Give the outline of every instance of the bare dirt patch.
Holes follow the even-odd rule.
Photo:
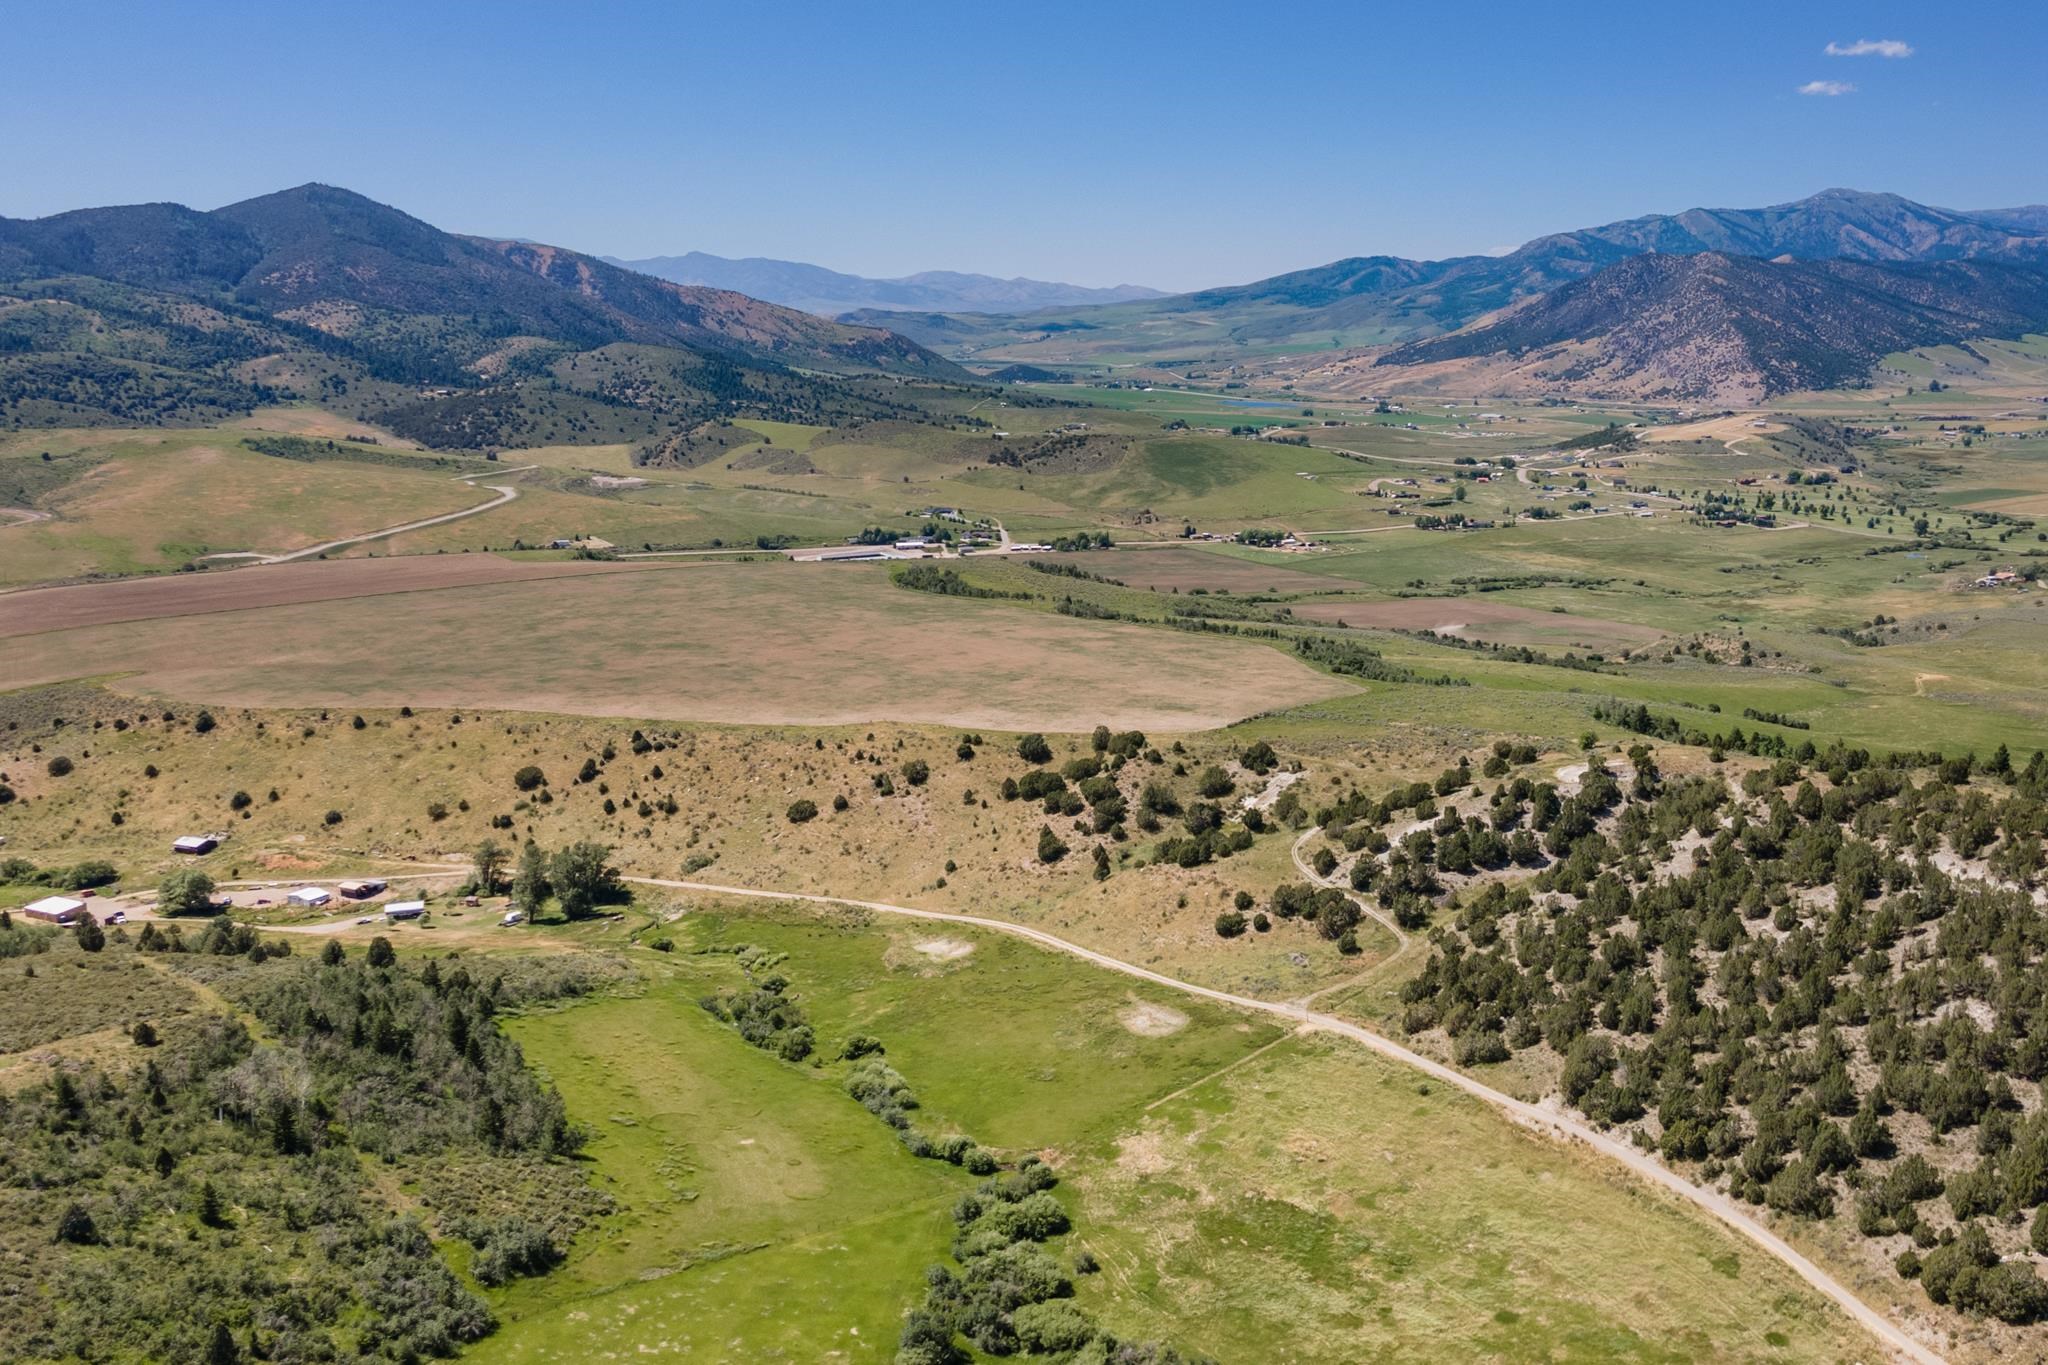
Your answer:
[[[1130,1133],[1119,1139],[1116,1167],[1119,1172],[1140,1177],[1158,1175],[1174,1168],[1178,1157],[1167,1151],[1164,1136],[1154,1128]]]
[[[1642,439],[1652,442],[1680,442],[1715,440],[1728,444],[1751,437],[1761,437],[1784,431],[1784,424],[1747,413],[1738,413],[1690,423],[1648,428],[1641,433]]]
[[[259,608],[597,573],[635,570],[639,566],[590,561],[518,561],[481,554],[302,562],[201,574],[187,574],[48,588],[35,588],[0,594],[0,638],[126,622],[240,611]]]
[[[374,438],[378,444],[390,448],[416,450],[420,448],[416,443],[366,423],[353,420],[319,408],[274,407],[260,409],[246,417],[222,423],[228,429],[286,433],[312,438],[343,439],[352,436]]]
[[[1139,1036],[1154,1038],[1170,1036],[1187,1026],[1189,1020],[1186,1014],[1170,1007],[1148,1002],[1137,1002],[1119,1013],[1118,1021],[1128,1031]]]
[[[936,961],[953,961],[970,955],[975,949],[973,944],[954,938],[940,938],[914,943],[913,950]]]
[[[1171,733],[1205,729],[1353,689],[1269,646],[907,592],[865,565],[540,563],[482,570],[495,581],[429,592],[407,578],[488,560],[481,556],[326,562],[290,566],[313,577],[278,581],[281,567],[120,587],[227,594],[204,606],[189,600],[149,604],[150,617],[210,611],[201,630],[188,619],[147,619],[140,608],[88,611],[98,587],[0,597],[0,688],[126,674],[121,689],[226,706],[437,706],[742,724],[857,724],[891,719],[997,730],[1085,731],[1097,724]],[[342,569],[392,574],[393,579],[336,580],[323,577]],[[287,604],[269,605],[257,590],[279,581]],[[1087,677],[1087,688],[1049,686],[1048,679]]]
[[[1472,597],[1398,599],[1380,602],[1323,602],[1291,605],[1292,614],[1299,619],[1367,629],[1424,630],[1500,644],[1560,647],[1575,645],[1597,650],[1622,650],[1644,647],[1663,638],[1663,632],[1651,626],[1542,610]]]

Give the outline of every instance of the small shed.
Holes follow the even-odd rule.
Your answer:
[[[332,894],[324,888],[316,887],[300,887],[288,893],[287,899],[290,904],[300,907],[318,907],[327,905],[332,899]]]
[[[51,896],[23,906],[23,914],[29,918],[41,922],[67,926],[78,922],[84,915],[85,906],[82,900],[61,896]]]
[[[172,846],[174,853],[190,855],[203,855],[214,851],[218,846],[218,840],[211,835],[187,835],[175,839]]]
[[[413,900],[392,902],[385,906],[383,913],[386,920],[408,920],[420,918],[425,912],[426,907],[424,901]]]
[[[379,894],[387,888],[387,882],[378,878],[349,879],[338,883],[337,889],[341,895],[350,899],[360,900]]]

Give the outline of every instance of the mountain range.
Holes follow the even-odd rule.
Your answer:
[[[847,325],[724,290],[677,285],[546,244],[452,234],[347,190],[312,184],[204,212],[171,203],[85,209],[34,220],[0,219],[0,426],[210,419],[282,397],[310,398],[388,421],[431,445],[478,446],[600,432],[614,439],[663,438],[684,427],[742,414],[804,420],[907,415],[912,400],[872,376],[956,384],[970,376],[925,348],[882,328]]]
[[[0,282],[84,275],[144,289],[232,303],[346,338],[404,318],[403,330],[419,338],[438,329],[423,319],[466,316],[469,324],[439,329],[431,345],[445,352],[437,359],[458,366],[475,362],[481,344],[520,335],[588,347],[622,341],[721,349],[835,369],[950,371],[926,350],[879,329],[847,327],[726,291],[678,286],[549,245],[451,234],[347,190],[310,184],[204,213],[173,204],[85,209],[36,220],[0,219]]]
[[[1774,259],[1704,250],[1693,254],[1639,254],[1460,331],[1404,344],[1372,358],[1373,382],[1490,393],[1578,392],[1644,400],[1703,400],[1746,405],[1786,391],[1852,386],[1886,354],[1981,335],[2012,335],[2048,328],[2048,270],[1987,258],[1900,262]]]
[[[1164,291],[1129,284],[1103,288],[947,271],[928,271],[898,278],[873,278],[839,272],[811,264],[758,257],[735,259],[697,252],[631,260],[603,257],[610,264],[684,285],[717,287],[830,318],[862,309],[879,314],[900,311],[980,313],[1007,313],[1161,298]]]
[[[1860,305],[1896,287],[1921,322],[1906,328],[1891,316],[1878,329],[1942,339],[2027,323],[2032,314],[2011,311],[2013,292],[1974,275],[1890,277],[1884,269],[1920,263],[1999,261],[2024,269],[2048,268],[2048,210],[2032,208],[1962,212],[1921,205],[1896,195],[1832,189],[1797,202],[1758,209],[1699,209],[1544,236],[1506,254],[1423,261],[1387,256],[1352,258],[1247,284],[1131,303],[1006,316],[890,314],[889,326],[959,359],[1085,366],[1104,354],[1137,355],[1163,365],[1366,348],[1397,348],[1387,356],[1448,358],[1444,353],[1398,347],[1488,323],[1505,311],[1647,255],[1843,261],[1877,266],[1854,280],[1701,272],[1682,312],[1699,321],[1710,297],[1730,304],[1724,324],[1753,333],[1761,367],[1707,387],[1776,392],[1796,376],[1843,373],[1858,349],[1830,349],[1818,334],[1778,328],[1789,353],[1782,364],[1768,339],[1773,328],[1739,323],[1741,283],[1759,287],[1758,307],[1790,288],[1809,298],[1823,282],[1839,293],[1831,304],[1815,304],[1804,316],[1857,317]],[[1576,296],[1569,306],[1574,341],[1591,343],[1600,333],[1588,330],[1596,298],[1620,307],[1650,283],[1672,284],[1679,277],[1647,273],[1618,277],[1612,288]],[[1525,344],[1533,320],[1485,333],[1473,344]],[[1942,299],[1929,300],[1930,278],[1949,291]],[[844,320],[871,323],[877,315],[861,311]],[[1619,328],[1628,320],[1616,312],[1606,323]],[[1613,366],[1591,368],[1619,380]]]
[[[582,439],[631,440],[684,459],[697,429],[741,415],[820,423],[881,417],[933,420],[974,377],[941,351],[1009,380],[1087,367],[1110,352],[1174,371],[1223,363],[1369,394],[1417,386],[1669,401],[1753,401],[1792,389],[1857,383],[1885,353],[1911,347],[2048,329],[2048,207],[1952,212],[1889,195],[1836,190],[1761,210],[1691,210],[1541,237],[1508,254],[1427,261],[1365,256],[1228,288],[1006,315],[860,310],[835,320],[730,290],[665,280],[560,247],[515,239],[454,235],[344,189],[312,184],[205,212],[170,203],[86,209],[34,220],[0,219],[0,426],[215,420],[278,399],[312,399],[434,445],[469,448]]]

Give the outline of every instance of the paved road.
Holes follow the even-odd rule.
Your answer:
[[[1879,1340],[1893,1357],[1920,1365],[1946,1365],[1942,1357],[1875,1310],[1727,1196],[1689,1181],[1620,1139],[1596,1129],[1569,1114],[1519,1100],[1349,1020],[1313,1011],[1304,1003],[1261,1000],[1190,983],[1109,956],[1031,927],[993,918],[921,909],[882,902],[682,880],[626,877],[628,883],[745,898],[794,901],[831,906],[847,906],[900,917],[967,925],[1019,937],[1110,970],[1182,993],[1291,1022],[1304,1031],[1332,1032],[1481,1100],[1524,1126],[1562,1139],[1578,1141],[1712,1215],[1786,1265]]]

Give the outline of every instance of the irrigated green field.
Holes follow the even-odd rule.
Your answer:
[[[816,1025],[824,1058],[854,1032],[876,1036],[922,1098],[921,1127],[966,1133],[1011,1155],[1045,1152],[1064,1176],[1059,1194],[1077,1221],[1069,1242],[1101,1259],[1102,1273],[1079,1277],[1079,1303],[1119,1336],[1157,1338],[1228,1361],[1342,1362],[1389,1352],[1410,1359],[1855,1359],[1861,1348],[1848,1326],[1781,1269],[1709,1226],[1464,1100],[1334,1044],[1286,1041],[1279,1030],[983,932],[776,907],[739,911],[709,904],[665,926],[676,951],[651,962],[646,990],[516,1020],[515,1036],[598,1132],[590,1158],[624,1211],[555,1274],[500,1296],[506,1326],[478,1354],[494,1361],[569,1361],[665,1352],[707,1361],[890,1360],[899,1316],[921,1293],[925,1266],[946,1261],[951,1206],[973,1178],[908,1152],[836,1084],[842,1065],[778,1062],[696,1007],[697,996],[742,980],[732,958],[702,948],[746,943],[789,955],[774,964]]]

